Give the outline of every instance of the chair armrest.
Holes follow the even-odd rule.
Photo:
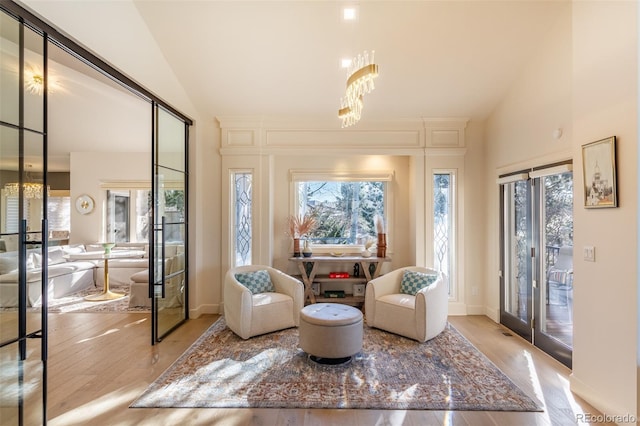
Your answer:
[[[246,287],[237,281],[230,271],[225,277],[223,298],[224,308],[224,315],[227,325],[237,334],[244,339],[250,338],[250,329],[252,310],[252,294]]]
[[[304,285],[301,281],[274,268],[269,270],[270,276],[275,288],[276,292],[290,296],[293,300],[294,321],[296,325],[299,325],[299,312],[304,306]]]
[[[428,335],[435,330],[442,330],[446,324],[448,313],[448,278],[444,273],[440,273],[438,279],[432,284],[422,289],[416,293],[415,307],[416,311],[417,331],[422,342],[434,336]]]
[[[400,288],[400,282],[402,275],[403,269],[391,271],[383,275],[368,282],[366,286],[365,295],[365,316],[366,320],[369,325],[374,325],[376,316],[375,305],[376,307],[376,300],[383,296],[391,294],[398,293]]]
[[[394,294],[399,293],[400,287],[401,278],[404,271],[403,269],[399,269],[387,273],[379,277],[372,280],[367,284],[367,288],[371,287],[374,295],[376,299],[382,296],[390,294]]]

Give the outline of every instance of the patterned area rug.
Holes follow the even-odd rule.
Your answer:
[[[542,411],[540,407],[450,325],[437,337],[423,344],[402,337],[365,326],[363,350],[346,366],[324,366],[316,364],[298,347],[298,329],[291,329],[243,340],[229,330],[222,317],[206,332],[133,403],[130,407],[201,407],[324,408],[454,410],[525,411]]]

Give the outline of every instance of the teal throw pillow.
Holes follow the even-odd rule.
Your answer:
[[[235,274],[236,281],[238,281],[250,290],[252,294],[256,294],[268,292],[275,292],[275,288],[272,283],[269,274],[267,270],[252,271],[254,272],[239,273]]]
[[[421,272],[406,270],[403,274],[401,282],[400,291],[405,294],[414,295],[423,288],[428,286],[434,283],[437,279],[439,275],[433,274],[429,274]]]

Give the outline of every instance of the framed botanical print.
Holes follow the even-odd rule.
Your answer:
[[[616,167],[616,138],[613,136],[608,138],[589,143],[582,146],[583,171],[584,183],[584,204],[585,208],[598,208],[617,207],[618,203],[617,196]]]

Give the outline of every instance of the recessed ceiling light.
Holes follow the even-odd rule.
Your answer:
[[[345,7],[343,10],[343,19],[346,21],[353,21],[357,19],[357,11],[355,7]]]

